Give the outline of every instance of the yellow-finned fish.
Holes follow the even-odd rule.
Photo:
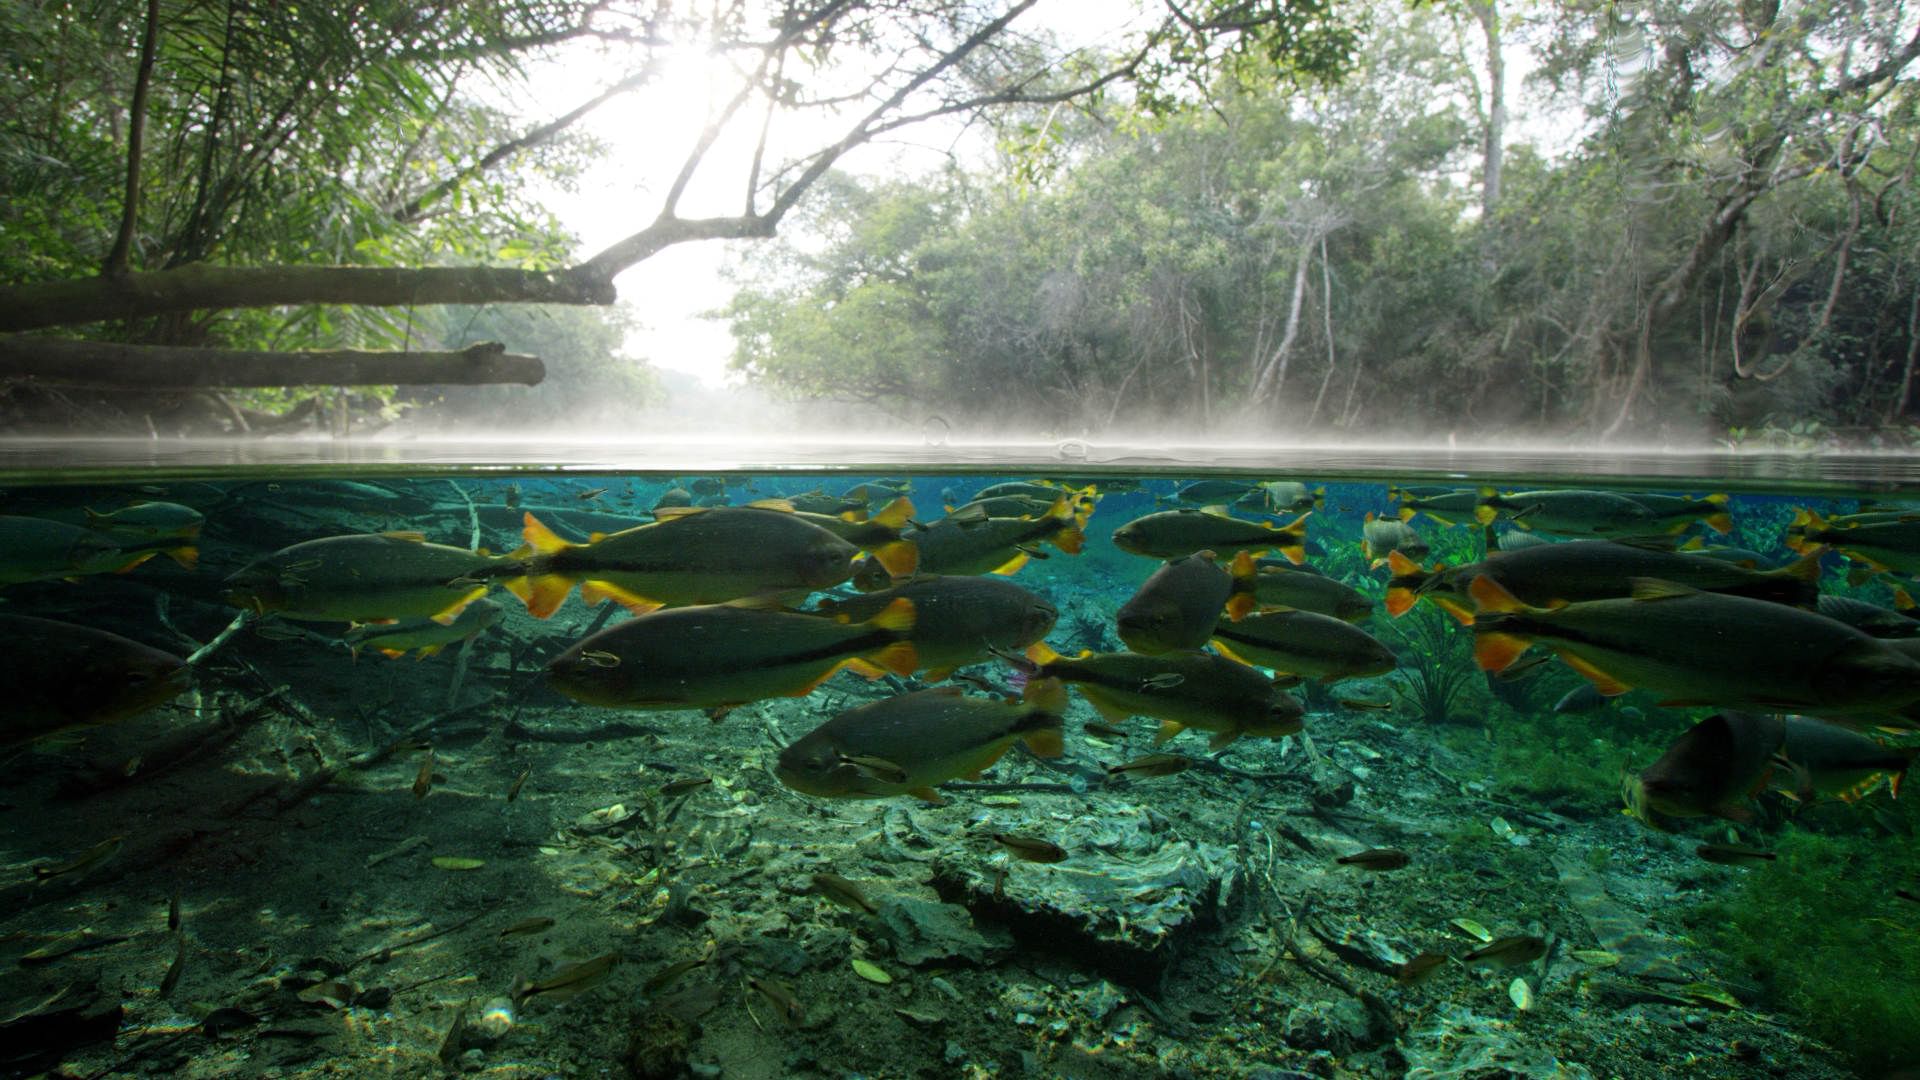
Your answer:
[[[1221,568],[1213,551],[1203,551],[1169,560],[1153,574],[1117,612],[1118,636],[1135,653],[1150,654],[1201,648],[1209,640],[1223,611],[1236,622],[1255,607],[1253,555],[1244,551],[1234,558],[1230,569]]]
[[[1261,608],[1286,608],[1314,612],[1334,617],[1350,623],[1365,621],[1372,613],[1373,601],[1366,595],[1340,581],[1306,567],[1295,567],[1284,560],[1262,559],[1256,561],[1253,585],[1256,605]]]
[[[1060,494],[1044,514],[1032,517],[963,519],[950,516],[903,535],[917,547],[919,572],[944,575],[1013,574],[1035,554],[1043,541],[1068,554],[1079,554],[1086,539],[1081,527],[1082,518],[1068,494]]]
[[[1892,796],[1898,798],[1904,777],[1916,756],[1920,756],[1920,746],[1887,746],[1861,733],[1811,717],[1787,716],[1779,753],[1791,782],[1787,792],[1803,802],[1820,795],[1829,795],[1851,803],[1875,789],[1884,780]]]
[[[990,659],[996,650],[1017,652],[1044,638],[1059,617],[1053,603],[1000,576],[920,575],[890,588],[853,597],[823,599],[818,606],[821,613],[859,623],[872,618],[898,599],[910,600],[916,619],[910,637],[928,682],[938,682],[950,676],[955,669]]]
[[[223,595],[228,603],[260,613],[276,613],[288,619],[317,621],[374,622],[419,618],[451,623],[467,605],[485,595],[495,578],[516,572],[517,559],[428,542],[418,531],[336,536],[298,543],[255,561],[226,579]]]
[[[1115,723],[1137,714],[1161,721],[1157,741],[1164,743],[1189,727],[1211,733],[1211,746],[1217,750],[1244,736],[1280,738],[1301,731],[1303,710],[1301,703],[1254,668],[1214,654],[1188,651],[1146,656],[1132,653],[1082,654],[1077,658],[1064,658],[1043,644],[1034,644],[1023,658],[1003,654],[1003,658],[1033,678],[1057,679],[1077,687],[1101,716]]]
[[[1785,737],[1782,718],[1768,714],[1725,711],[1709,716],[1680,736],[1659,759],[1636,775],[1622,775],[1622,795],[1629,814],[1653,828],[1671,831],[1666,819],[1713,815],[1737,822],[1752,821],[1753,814],[1746,804],[1748,797],[1763,787]]]
[[[1306,524],[1311,512],[1284,526],[1233,518],[1222,505],[1203,508],[1155,512],[1128,522],[1115,531],[1112,538],[1116,547],[1133,554],[1164,559],[1182,557],[1203,550],[1212,550],[1224,557],[1242,552],[1278,551],[1296,566],[1304,561]]]
[[[1380,517],[1368,512],[1363,522],[1361,543],[1363,556],[1367,559],[1370,569],[1386,564],[1391,553],[1417,560],[1425,557],[1431,551],[1428,542],[1412,526],[1397,518]]]
[[[444,623],[431,619],[418,619],[396,624],[378,624],[355,627],[342,637],[356,657],[362,649],[374,650],[394,659],[416,650],[418,660],[434,655],[447,646],[471,639],[499,622],[505,616],[505,609],[490,600],[482,598],[469,603],[451,622]]]
[[[785,610],[758,600],[660,610],[613,625],[575,644],[546,665],[549,682],[559,692],[591,705],[641,710],[727,708],[779,696],[803,696],[840,669],[849,667],[873,678],[887,670],[905,676],[917,667],[917,654],[909,638],[916,619],[911,600],[897,599],[869,620],[856,623]]]
[[[1392,651],[1361,629],[1333,617],[1305,611],[1278,610],[1251,615],[1240,621],[1216,625],[1212,643],[1229,657],[1279,672],[1314,679],[1329,685],[1347,678],[1381,675],[1396,668],[1397,659]]]
[[[193,568],[198,554],[192,543],[178,538],[128,539],[75,524],[36,517],[0,516],[0,587],[31,581],[71,580],[95,574],[128,572],[160,552],[166,552],[184,567]]]
[[[0,651],[8,658],[0,668],[0,747],[16,746],[70,730],[118,722],[135,716],[176,696],[188,686],[188,673],[181,658],[106,631],[26,615],[0,614]]]
[[[1813,511],[1798,510],[1786,532],[1785,542],[1795,552],[1806,553],[1821,545],[1831,545],[1854,559],[1878,570],[1891,570],[1906,574],[1920,573],[1920,510],[1901,512],[1889,517],[1878,514],[1853,516],[1852,520],[1828,520]]]
[[[809,593],[848,580],[857,547],[781,505],[656,508],[656,522],[611,534],[593,534],[584,545],[561,539],[530,513],[525,515],[523,535],[528,544],[514,554],[525,560],[525,575],[506,584],[537,618],[546,618],[559,608],[577,581],[584,601],[593,605],[610,598],[640,615],[661,607],[720,603],[744,597]]]
[[[796,515],[830,532],[872,556],[895,578],[911,577],[918,570],[919,557],[916,543],[904,538],[905,527],[911,524],[915,510],[911,500],[902,494],[876,514],[867,517],[862,511],[847,511],[835,516],[795,510]],[[792,505],[778,500],[767,500],[749,505],[777,508]]]
[[[1671,533],[1680,533],[1697,521],[1723,536],[1732,531],[1733,523],[1729,509],[1729,496],[1723,493],[1712,494],[1701,498],[1653,493],[1624,493],[1625,497],[1645,507],[1653,516],[1652,527]]]
[[[1039,756],[1056,757],[1062,753],[1062,716],[1066,707],[1066,692],[1057,680],[1031,679],[1022,702],[964,695],[954,686],[896,696],[840,713],[781,751],[774,773],[787,787],[805,794],[833,798],[878,798],[909,794],[930,802],[942,801],[933,788],[948,780],[977,776],[997,761],[1016,742],[1024,742]],[[891,776],[857,762],[874,758],[892,764],[900,771]]]
[[[199,537],[205,516],[190,507],[170,502],[146,501],[136,503],[105,513],[84,509],[87,527],[123,541],[147,541],[169,539],[192,541]]]
[[[1538,530],[1563,536],[1604,537],[1657,535],[1669,529],[1649,508],[1623,495],[1599,490],[1535,490],[1501,494],[1490,487],[1482,489],[1475,517],[1484,525],[1504,516],[1522,529]]]
[[[1745,597],[1703,592],[1656,579],[1635,578],[1632,598],[1580,602],[1548,610],[1527,606],[1486,575],[1475,577],[1469,589],[1477,607],[1474,624],[1476,662],[1485,670],[1504,670],[1532,641],[1546,645],[1608,697],[1640,686],[1663,695],[1668,704],[1706,705],[1829,715],[1891,710],[1920,700],[1920,663],[1850,626],[1798,608]]]

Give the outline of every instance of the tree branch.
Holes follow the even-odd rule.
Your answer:
[[[544,377],[544,364],[538,357],[507,353],[502,343],[482,342],[457,351],[396,353],[349,350],[279,352],[167,346],[146,346],[8,335],[0,337],[0,380],[25,380],[37,385],[119,390],[186,390],[222,387],[345,386],[400,384],[427,385],[512,383],[536,386]]]
[[[127,177],[122,220],[113,246],[106,260],[103,272],[110,277],[126,274],[134,234],[136,230],[140,196],[140,173],[147,101],[154,63],[158,32],[159,0],[148,0],[139,65],[130,113]]]

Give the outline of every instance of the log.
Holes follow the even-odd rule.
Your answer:
[[[9,335],[0,337],[0,380],[23,380],[42,385],[108,390],[183,390],[243,387],[484,384],[511,383],[534,386],[544,379],[544,363],[536,356],[508,353],[500,342],[481,342],[453,352],[390,352],[339,350],[277,352],[170,346],[154,346]]]

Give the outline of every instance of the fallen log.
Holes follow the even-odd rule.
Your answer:
[[[537,384],[545,377],[544,363],[536,356],[508,353],[500,342],[481,342],[456,351],[385,352],[346,349],[282,352],[144,345],[0,335],[0,381],[19,380],[41,385],[107,390],[188,390],[212,388],[305,386]]]

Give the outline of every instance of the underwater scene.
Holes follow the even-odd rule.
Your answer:
[[[1920,507],[1892,496],[1677,484],[1606,488],[1317,476],[428,473],[409,475],[262,473],[13,486],[0,494],[1,936],[10,977],[0,995],[0,1075],[666,1077],[1873,1077],[1920,1075],[1920,815],[1899,790],[1920,740]]]

